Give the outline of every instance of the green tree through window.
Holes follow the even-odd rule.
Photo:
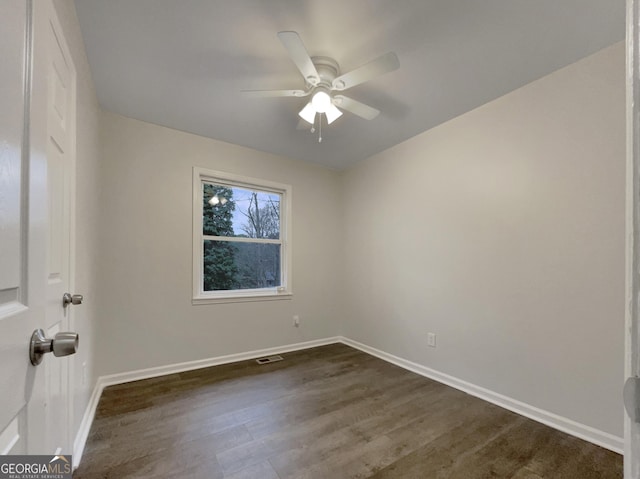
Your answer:
[[[205,241],[203,257],[203,286],[205,291],[222,290],[230,290],[236,288],[236,275],[238,271],[235,260],[236,252],[235,246],[229,242],[219,242]],[[203,183],[203,234],[214,236],[233,236],[233,213],[236,206],[233,200],[233,189],[218,185]],[[216,203],[212,204],[213,197],[219,198]]]

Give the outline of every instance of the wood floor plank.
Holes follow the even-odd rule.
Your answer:
[[[485,477],[511,477],[521,470],[535,463],[537,470],[531,471],[546,478],[589,479],[601,478],[601,479],[622,477],[621,465],[605,463],[601,459],[611,455],[597,447],[532,421],[523,421],[506,433],[497,437],[482,448],[475,455],[466,457],[464,461],[460,461],[453,467],[454,477],[467,477],[471,479]],[[580,453],[584,448],[588,448],[585,454]]]
[[[224,475],[225,479],[280,479],[278,475],[267,460],[248,467],[230,475]]]
[[[306,462],[302,462],[295,454],[295,450],[270,460],[282,478],[310,477],[335,477],[341,473],[347,477],[369,477],[378,470],[397,461],[425,443],[435,440],[456,425],[463,423],[477,412],[489,405],[450,388],[440,388],[445,394],[432,404],[432,408],[414,415],[413,420],[398,423],[394,425],[392,421],[385,421],[388,417],[395,418],[394,414],[389,411],[370,420],[358,423],[353,427],[348,428],[348,432],[352,433],[356,430],[370,430],[371,432],[359,435],[353,442],[350,453],[343,453],[330,455],[316,455],[316,443],[308,450]],[[381,429],[377,429],[380,424],[387,424]]]
[[[417,394],[424,395],[426,388],[423,381],[414,383],[401,378],[397,381],[390,381],[384,386],[369,389],[365,392],[360,389],[353,389],[349,391],[335,390],[317,399],[310,404],[296,402],[284,408],[273,407],[269,415],[248,422],[247,427],[254,437],[263,438],[284,433],[292,436],[296,434],[307,438],[311,432],[315,435],[325,434],[350,424],[378,415],[386,409],[393,407],[395,403],[407,404]],[[358,380],[367,380],[366,376],[360,376]]]
[[[344,345],[337,344],[282,355],[286,360],[262,366],[247,361],[196,370],[106,388],[100,400],[80,468],[74,474],[75,479],[120,478],[270,479],[433,478],[475,479],[484,477],[527,479],[567,478],[571,479],[622,478],[621,456],[390,364]]]
[[[371,430],[379,423],[385,423],[389,429],[396,427],[404,420],[408,422],[424,411],[406,406],[408,402],[403,385],[394,383],[398,376],[394,374],[393,378],[386,382],[379,390],[373,386],[369,388],[365,397],[360,394],[356,401],[348,399],[337,412],[333,407],[328,410],[321,405],[315,406],[315,416],[302,421],[298,415],[295,423],[280,424],[267,435],[258,440],[219,455],[220,462],[227,468],[242,467],[246,465],[241,462],[232,465],[241,458],[245,461],[258,461],[265,457],[273,456],[273,464],[301,467],[309,466],[333,454],[338,450],[351,447],[368,442],[364,428],[354,429],[355,425],[361,424]],[[435,383],[411,375],[411,378],[402,378],[410,387],[409,391],[414,392],[415,388],[412,379],[420,379],[420,399],[426,408],[434,399],[442,399],[439,394],[454,392],[458,394],[462,394],[450,388],[443,388]],[[386,411],[395,411],[395,420],[389,421]],[[358,380],[365,383],[373,379],[360,375]],[[433,388],[437,389],[437,394],[427,394]],[[255,437],[255,433],[249,422],[248,427]],[[404,410],[410,413],[407,417],[403,417]],[[327,396],[325,400],[330,401],[332,396]],[[376,397],[375,391],[381,395]]]

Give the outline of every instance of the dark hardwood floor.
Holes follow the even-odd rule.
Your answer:
[[[558,478],[622,478],[621,456],[390,364],[344,345],[337,344],[282,355],[286,360],[262,366],[250,361],[208,368],[110,387],[102,395],[80,467],[74,474],[74,479],[117,478],[289,479],[396,478],[512,478],[523,479]]]

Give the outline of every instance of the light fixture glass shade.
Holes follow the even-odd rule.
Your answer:
[[[311,101],[299,112],[299,116],[303,119],[309,123],[313,125],[315,120],[316,110],[313,105]]]
[[[335,105],[331,104],[329,108],[327,109],[325,113],[327,117],[327,124],[330,124],[338,118],[343,114]]]
[[[317,91],[313,96],[311,102],[318,113],[326,113],[328,109],[332,106],[331,97],[324,91]]]

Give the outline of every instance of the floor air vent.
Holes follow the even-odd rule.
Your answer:
[[[273,356],[255,359],[258,364],[266,364],[284,360],[283,359],[283,357],[279,355],[275,355]]]

